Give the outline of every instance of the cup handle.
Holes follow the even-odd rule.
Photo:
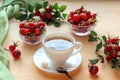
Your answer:
[[[72,52],[74,53],[70,56],[73,56],[77,54],[81,49],[82,47],[82,43],[80,42],[76,42],[74,47],[76,48],[75,52]]]

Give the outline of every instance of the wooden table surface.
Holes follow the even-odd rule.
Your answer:
[[[35,66],[33,62],[33,56],[37,49],[41,48],[42,46],[43,45],[30,46],[23,43],[20,38],[18,33],[19,29],[18,30],[19,21],[15,20],[16,19],[13,19],[9,20],[9,33],[7,38],[3,46],[3,47],[8,48],[9,45],[12,44],[12,40],[15,41],[20,41],[20,45],[17,47],[22,51],[22,55],[21,58],[18,60],[14,60],[12,56],[11,56],[9,52],[5,52],[8,54],[10,61],[10,71],[14,78],[14,80],[68,80],[68,79],[65,75],[61,74],[50,74],[42,71]],[[99,1],[97,0],[82,0],[84,1],[76,0],[50,0],[51,3],[58,2],[59,5],[63,4],[67,5],[67,8],[65,12],[67,12],[67,13],[71,10],[76,10],[74,9],[81,7],[79,6],[85,5],[85,8],[92,11],[92,12],[96,12],[98,15],[97,17],[98,21],[95,30],[99,35],[107,35],[109,34],[113,35],[120,36],[120,1],[108,0],[104,1],[104,0]],[[92,43],[88,42],[88,36],[80,37],[75,35],[70,32],[66,23],[63,23],[59,28],[55,28],[53,25],[47,26],[47,34],[48,34],[56,32],[61,32],[65,33],[70,34],[74,37],[76,41],[79,41],[83,43],[83,47],[81,51],[81,54],[83,58],[82,60],[82,64],[74,71],[70,72],[70,74],[74,79],[75,80],[120,80],[120,71],[118,71],[116,70],[111,68],[108,63],[104,63],[104,64],[99,63],[97,64],[99,67],[99,71],[97,75],[95,76],[91,76],[88,71],[88,65],[89,61],[87,60],[91,59],[96,58],[95,51],[96,43]]]

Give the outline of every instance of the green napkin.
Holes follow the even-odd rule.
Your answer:
[[[4,64],[0,61],[0,80],[13,80],[13,77],[12,76]]]

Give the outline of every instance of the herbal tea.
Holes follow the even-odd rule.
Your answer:
[[[68,49],[73,46],[73,43],[67,40],[61,39],[51,39],[53,40],[49,40],[45,42],[45,44],[46,46],[51,48],[55,50],[64,50]]]

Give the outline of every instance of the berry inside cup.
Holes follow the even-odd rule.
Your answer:
[[[96,20],[97,22],[96,17],[97,14],[93,13],[90,12],[92,11],[85,10],[83,6],[81,7],[80,8],[75,10],[76,11],[70,11],[69,15],[67,19],[67,22],[69,25],[70,30],[77,35],[82,36],[88,35],[94,28],[96,24]]]
[[[45,23],[40,21],[37,22],[31,21],[24,22],[26,21],[22,22],[20,22],[19,27],[20,30],[19,31],[20,36],[23,41],[28,44],[32,45],[39,44],[40,43],[42,38],[45,34],[46,30],[45,25]]]

